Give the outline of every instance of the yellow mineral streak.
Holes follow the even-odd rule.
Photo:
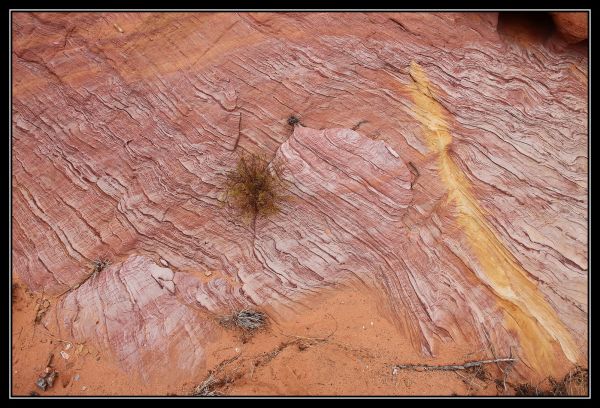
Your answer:
[[[549,369],[548,365],[554,361],[554,340],[558,341],[566,357],[575,364],[577,357],[577,348],[570,334],[558,318],[556,313],[514,257],[499,240],[492,226],[486,221],[485,214],[472,193],[469,181],[453,160],[447,149],[452,140],[447,121],[447,111],[434,99],[428,79],[420,66],[413,62],[409,71],[414,83],[410,90],[414,105],[414,113],[422,126],[427,145],[432,153],[438,154],[438,165],[440,177],[448,189],[448,202],[454,205],[458,211],[458,224],[462,229],[480,265],[482,274],[477,276],[496,293],[505,313],[507,327],[518,335],[526,358],[538,369]]]

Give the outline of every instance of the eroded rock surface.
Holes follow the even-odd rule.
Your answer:
[[[551,12],[555,24],[558,30],[568,42],[575,43],[588,39],[588,12]]]
[[[563,370],[559,354],[573,363],[587,359],[587,55],[554,37],[544,43],[513,42],[497,34],[497,14],[425,13],[310,14],[230,13],[134,14],[116,13],[14,13],[13,32],[13,269],[31,289],[61,296],[57,316],[62,329],[79,340],[95,341],[116,355],[125,367],[149,373],[169,367],[192,371],[203,364],[203,347],[211,338],[215,315],[249,303],[277,310],[303,310],[302,296],[339,282],[356,281],[377,289],[417,352],[434,356],[439,342],[469,342],[480,348],[493,344],[498,354],[516,353],[534,370],[550,372]],[[285,158],[291,197],[278,215],[249,226],[234,217],[221,200],[225,174],[244,150]],[[89,278],[89,263],[105,254],[113,261],[110,267]],[[302,123],[294,128],[286,123],[289,115],[298,114]]]

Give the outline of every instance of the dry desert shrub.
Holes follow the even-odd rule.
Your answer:
[[[551,377],[546,378],[549,384],[549,387],[544,387],[544,388],[527,383],[523,383],[519,384],[514,387],[516,396],[584,396],[588,394],[588,370],[579,366],[575,366],[572,370],[561,379],[555,379]]]
[[[247,331],[251,331],[258,330],[267,324],[267,316],[262,312],[251,309],[245,309],[220,318],[219,321],[224,327],[237,327]]]
[[[238,211],[245,221],[254,221],[257,217],[273,215],[280,211],[280,205],[286,198],[285,194],[286,184],[282,177],[285,169],[282,160],[276,160],[270,163],[263,156],[255,155],[241,155],[235,169],[227,173],[226,190],[226,200],[229,205]]]
[[[91,267],[92,273],[98,273],[105,269],[110,265],[110,261],[108,259],[104,258],[98,258],[93,261]]]
[[[588,394],[588,370],[578,366],[574,367],[568,374],[564,376],[562,380],[557,380],[551,377],[549,379],[552,395],[557,396],[583,396]]]

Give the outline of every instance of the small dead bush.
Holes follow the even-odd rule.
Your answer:
[[[588,370],[578,366],[573,369],[561,379],[555,379],[552,377],[548,377],[543,381],[548,383],[550,387],[544,387],[534,386],[528,383],[519,384],[514,387],[516,396],[580,396],[587,395],[588,391]]]
[[[230,315],[222,317],[219,320],[220,324],[226,327],[236,327],[246,331],[254,331],[264,327],[267,323],[267,315],[259,311],[251,309],[244,309]]]
[[[576,367],[564,376],[562,380],[557,380],[551,377],[548,379],[551,387],[552,395],[559,396],[578,396],[587,395],[588,391],[588,370],[576,365]]]
[[[515,396],[542,396],[547,394],[543,392],[536,387],[535,388],[532,384],[526,383],[522,383],[515,386]]]
[[[290,115],[292,116],[288,117],[287,123],[292,126],[294,126],[300,123],[300,119],[294,115]]]
[[[246,221],[254,220],[259,216],[268,216],[280,212],[280,203],[286,199],[285,193],[286,185],[282,177],[285,169],[282,161],[278,160],[270,164],[263,156],[253,155],[242,155],[239,160],[235,169],[227,173],[226,188],[226,200],[230,206],[236,209]]]
[[[92,272],[93,273],[95,274],[100,272],[110,265],[110,261],[108,259],[104,258],[100,258],[93,261],[91,266]]]

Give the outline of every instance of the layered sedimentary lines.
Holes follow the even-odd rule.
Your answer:
[[[448,189],[448,204],[455,205],[458,211],[458,225],[463,229],[481,268],[474,268],[480,279],[487,285],[503,300],[511,305],[502,304],[508,319],[508,325],[519,333],[522,346],[527,348],[528,354],[536,356],[535,363],[538,369],[552,359],[553,350],[549,340],[554,339],[559,342],[565,354],[571,362],[577,363],[578,352],[571,334],[558,318],[556,312],[538,290],[535,284],[497,237],[497,233],[486,220],[484,213],[478,204],[469,182],[452,158],[449,152],[452,139],[443,108],[435,99],[426,75],[418,64],[412,63],[410,67],[411,76],[414,80],[413,97],[429,148],[437,157],[437,165],[440,177]]]
[[[174,294],[174,274],[170,269],[157,266],[149,258],[137,256],[131,258],[121,265],[111,267],[92,277],[77,289],[66,294],[59,304],[57,316],[61,326],[68,331],[62,334],[82,343],[93,339],[105,349],[114,352],[116,358],[126,369],[136,370],[143,366],[143,374],[147,379],[157,367],[169,365],[183,372],[193,369],[203,363],[203,351],[201,339],[210,339],[211,327],[194,308],[184,304]]]
[[[559,371],[557,354],[583,362],[587,345],[587,50],[552,35],[541,43],[514,42],[496,32],[496,14],[416,13],[279,14],[261,13],[143,13],[13,13],[13,269],[32,290],[61,296],[56,312],[64,334],[103,345],[127,367],[150,374],[172,367],[190,371],[203,365],[204,346],[211,341],[214,315],[252,304],[269,308],[275,316],[286,310],[304,311],[303,295],[352,280],[376,289],[417,351],[434,357],[440,342],[468,342],[478,349],[493,344],[498,354],[517,353],[530,368]],[[245,150],[284,159],[290,197],[277,215],[246,226],[221,201],[226,174]],[[90,263],[106,256],[112,266],[90,277]],[[293,128],[286,121],[292,113],[302,122]]]

